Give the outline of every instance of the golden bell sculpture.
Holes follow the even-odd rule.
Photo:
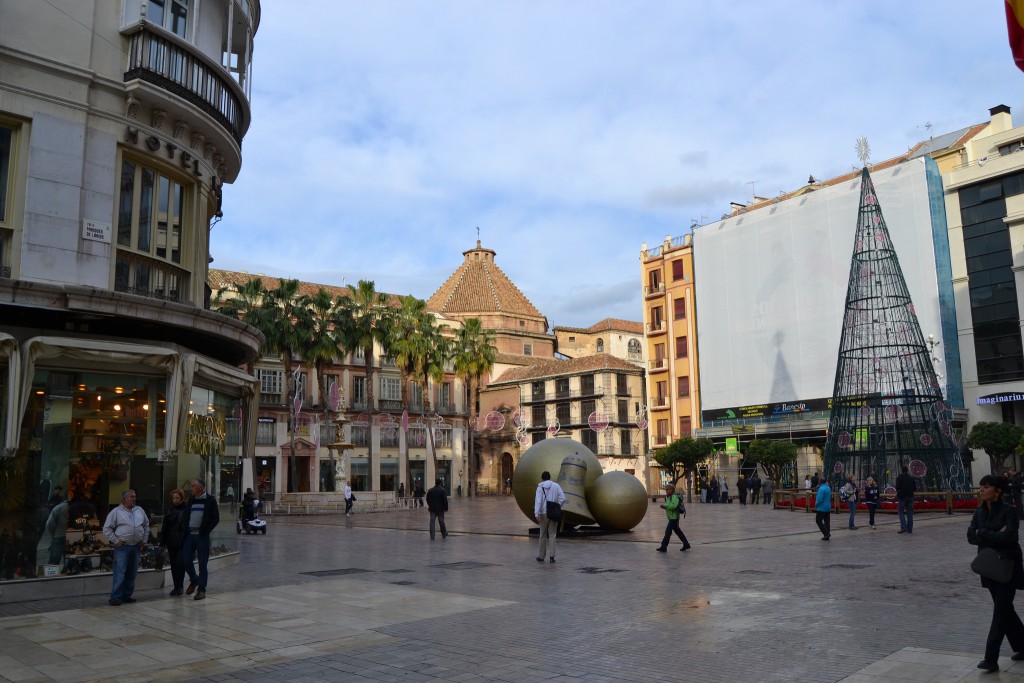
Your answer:
[[[595,520],[588,507],[586,500],[585,485],[588,467],[585,459],[576,453],[563,459],[557,480],[565,495],[566,501],[562,506],[563,519],[565,524],[579,525],[586,524],[594,524]]]
[[[547,438],[532,446],[521,456],[513,474],[513,493],[518,507],[527,518],[536,523],[534,508],[537,487],[541,480],[541,473],[548,470],[553,480],[556,480],[562,462],[566,457],[577,455],[585,460],[587,467],[585,490],[591,486],[603,472],[602,465],[596,456],[583,444],[572,439],[560,438]]]

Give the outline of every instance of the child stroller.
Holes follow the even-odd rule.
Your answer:
[[[266,522],[259,518],[259,512],[260,502],[247,492],[241,504],[241,512],[240,517],[237,523],[237,533],[240,534],[244,531],[249,534],[261,533],[265,535],[267,532]]]

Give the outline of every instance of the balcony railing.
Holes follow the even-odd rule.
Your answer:
[[[663,294],[665,291],[665,283],[658,283],[660,284],[645,286],[644,289],[644,295],[649,296],[659,294]]]
[[[115,268],[115,291],[168,301],[181,301],[183,292],[188,291],[189,273],[185,270],[160,260],[118,249]]]
[[[647,324],[647,329],[648,333],[657,333],[664,332],[666,328],[664,321],[655,321]]]
[[[667,368],[667,358],[657,358],[649,361],[650,369],[654,371],[662,370]]]
[[[245,110],[240,88],[221,66],[182,46],[142,24],[130,37],[127,66],[124,76],[125,81],[139,79],[156,85],[191,102],[221,123],[240,146],[245,132]]]
[[[283,393],[270,393],[260,392],[260,405],[283,405],[285,401]]]

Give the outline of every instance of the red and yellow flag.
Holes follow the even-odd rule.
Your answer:
[[[1009,42],[1016,65],[1024,72],[1024,0],[1005,0]]]

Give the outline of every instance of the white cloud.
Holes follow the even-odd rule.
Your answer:
[[[374,279],[384,291],[429,296],[457,266],[481,227],[481,242],[497,252],[497,263],[554,323],[582,327],[608,316],[641,320],[639,246],[684,233],[692,219],[716,219],[729,203],[797,188],[812,174],[822,179],[855,165],[854,140],[865,134],[877,160],[896,155],[927,135],[919,126],[931,121],[935,135],[985,120],[988,107],[1013,100],[1021,77],[1009,55],[1001,6],[968,13],[955,0],[915,3],[732,2],[726,3],[584,0],[549,3],[496,0],[486,3],[446,0],[430,3],[305,0],[264,4],[254,55],[253,123],[245,140],[243,172],[225,196],[225,218],[211,234],[216,265],[295,275]]]

